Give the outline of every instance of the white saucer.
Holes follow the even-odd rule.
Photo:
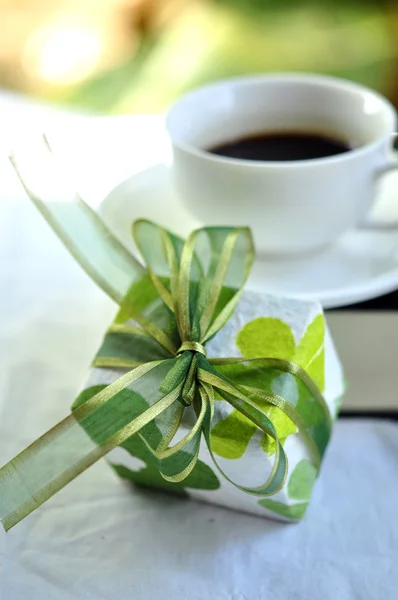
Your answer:
[[[342,237],[334,246],[323,253],[294,259],[284,259],[257,258],[248,283],[249,288],[276,294],[293,296],[303,299],[318,299],[325,308],[340,307],[376,297],[398,288],[398,229],[381,231],[355,230]],[[100,212],[110,227],[128,247],[134,248],[131,233],[131,223],[138,218],[148,218],[184,237],[193,229],[201,225],[186,211],[177,198],[172,186],[170,166],[163,164],[158,164],[133,176],[112,190],[101,204]],[[381,201],[378,205],[378,213],[391,213],[391,203],[395,204],[394,211],[398,218],[398,173],[389,175],[382,184]]]

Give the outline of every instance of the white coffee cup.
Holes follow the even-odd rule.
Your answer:
[[[211,84],[188,93],[176,102],[167,115],[166,126],[172,143],[174,181],[182,202],[205,225],[249,225],[253,231],[257,250],[261,253],[286,254],[306,252],[328,246],[347,230],[364,225],[373,227],[396,226],[396,223],[372,223],[368,216],[376,195],[376,184],[380,176],[389,170],[398,168],[398,161],[391,148],[396,125],[396,113],[389,101],[376,92],[355,83],[327,76],[306,74],[279,74],[236,78]],[[291,161],[257,161],[229,158],[205,151],[218,144],[256,133],[285,131],[320,132],[346,142],[355,148],[341,154],[318,159]]]

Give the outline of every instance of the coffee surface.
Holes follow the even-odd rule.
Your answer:
[[[294,161],[323,158],[341,154],[352,149],[350,145],[343,141],[324,134],[288,131],[281,132],[266,132],[240,138],[210,147],[207,151],[214,154],[232,158],[261,161]]]

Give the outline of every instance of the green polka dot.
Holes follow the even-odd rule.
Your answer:
[[[304,459],[298,463],[291,475],[289,480],[287,489],[289,497],[299,500],[309,500],[315,480],[317,476],[317,470],[309,461]]]
[[[297,428],[291,420],[280,408],[271,405],[265,412],[275,427],[278,437],[282,444],[283,444],[288,436],[296,432]],[[273,455],[276,449],[276,443],[274,439],[265,433],[261,445],[266,454]]]
[[[301,367],[305,369],[321,390],[324,391],[325,384],[324,379],[324,352],[323,348],[325,335],[325,322],[323,314],[319,314],[308,326],[298,345],[294,359]]]
[[[323,344],[325,333],[325,322],[323,314],[320,312],[308,326],[298,345],[296,354],[297,360],[303,367],[310,362]]]
[[[234,410],[228,417],[216,423],[211,432],[212,448],[214,453],[224,458],[233,460],[241,458],[245,452],[252,437],[257,430],[256,426],[237,410]],[[287,436],[297,431],[295,424],[278,407],[270,406],[265,411],[275,427],[277,434],[282,444],[283,444]],[[276,445],[275,440],[265,433],[261,442],[262,450],[271,456],[275,453]]]
[[[192,472],[181,482],[170,482],[164,479],[160,474],[158,466],[154,460],[152,455],[145,444],[139,436],[135,434],[123,442],[121,445],[128,453],[144,462],[145,466],[136,471],[134,471],[122,465],[112,465],[121,478],[130,480],[140,486],[168,491],[181,496],[187,496],[187,488],[210,490],[218,489],[220,485],[218,478],[210,467],[202,461],[198,460]],[[92,397],[107,387],[106,385],[97,385],[88,388],[83,391],[74,402],[73,408],[74,410],[85,403]],[[152,440],[160,442],[162,435],[160,431],[154,423],[151,423],[152,431]],[[147,406],[145,400],[135,393],[134,398],[136,405],[141,407],[141,409]]]
[[[236,343],[242,354],[247,357],[266,357],[291,359],[295,350],[295,341],[290,327],[285,323],[279,319],[268,317],[260,317],[247,323],[238,334],[236,339]],[[287,436],[296,431],[296,427],[292,422],[281,410],[276,407],[270,407],[265,411],[273,423],[280,438],[284,440]],[[275,441],[269,436],[265,434],[262,441],[261,445],[264,451],[271,455],[275,452]],[[246,448],[249,441],[246,442]]]
[[[308,506],[308,502],[302,502],[291,505],[287,505],[277,501],[266,498],[258,501],[259,505],[281,516],[297,520],[301,519],[304,515]]]
[[[215,454],[228,459],[238,459],[242,457],[252,437],[258,428],[243,415],[235,409],[228,417],[220,421],[212,428],[211,435],[212,448]]]
[[[248,357],[267,357],[291,359],[295,351],[295,341],[291,330],[289,326],[279,319],[268,317],[260,317],[249,322],[244,326],[238,334],[236,339],[236,343],[243,356]]]
[[[237,410],[233,410],[229,416],[217,422],[211,431],[212,448],[215,454],[224,458],[231,459],[238,459],[243,456],[252,437],[258,429],[255,425]],[[282,444],[289,435],[296,432],[297,428],[291,420],[280,408],[270,405],[259,398],[257,405],[261,407],[272,422],[276,430],[278,436]],[[264,433],[261,443],[262,450],[270,455],[274,454],[276,447],[275,439]],[[266,391],[267,387],[258,382],[258,385]],[[284,377],[278,374],[278,378]]]
[[[325,353],[323,348],[315,358],[311,361],[306,370],[308,374],[313,380],[320,390],[323,392],[325,388],[325,368],[324,370],[325,362]]]

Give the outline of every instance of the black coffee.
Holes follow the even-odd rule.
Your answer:
[[[266,161],[294,161],[321,158],[337,155],[352,150],[351,146],[345,142],[322,134],[314,133],[283,131],[285,132],[267,132],[240,138],[217,145],[208,149],[208,152],[219,155],[239,159]]]

